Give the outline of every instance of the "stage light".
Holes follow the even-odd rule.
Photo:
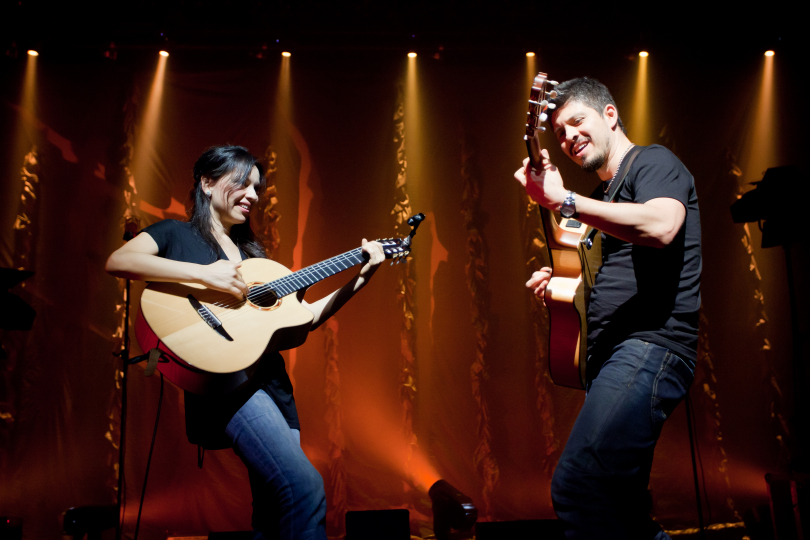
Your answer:
[[[432,502],[432,508],[434,516],[434,533],[437,540],[448,540],[451,528],[460,531],[470,531],[475,524],[478,516],[478,512],[471,499],[444,480],[439,480],[429,489],[428,494]]]
[[[647,145],[654,142],[649,118],[650,114],[650,101],[648,93],[648,52],[643,50],[638,53],[639,56],[637,64],[637,77],[632,111],[629,117],[629,137],[639,145]]]
[[[148,172],[150,168],[150,156],[154,150],[159,130],[159,123],[168,55],[165,51],[160,51],[154,75],[145,105],[143,109],[142,117],[138,120],[139,126],[139,133],[135,142],[133,154],[131,159],[130,168],[137,179],[138,189],[149,184],[153,179],[149,177]]]
[[[773,50],[769,50],[764,53],[766,57],[767,56],[770,57],[775,55],[775,52]]]
[[[159,53],[160,56],[164,57],[168,57],[169,55],[169,53],[167,51],[161,50]]]
[[[291,57],[291,53],[286,51],[285,51],[281,53],[283,57],[287,58],[290,57]]]
[[[417,55],[417,53],[413,52],[409,52],[408,55],[409,58],[415,58]]]
[[[527,52],[526,55],[526,57],[533,58],[531,57],[535,57],[535,53],[533,52]]]
[[[27,51],[28,55],[36,57],[40,54],[35,50],[29,50]]]

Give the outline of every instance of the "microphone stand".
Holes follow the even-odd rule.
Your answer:
[[[128,375],[130,360],[130,338],[129,340],[131,293],[131,280],[127,278],[125,282],[124,315],[123,344],[119,355],[122,360],[122,382],[121,413],[119,447],[117,498],[116,503],[117,511],[116,540],[121,540],[123,529],[122,503],[124,496],[125,447],[128,393]],[[123,239],[126,243],[136,236],[138,231],[125,227]]]

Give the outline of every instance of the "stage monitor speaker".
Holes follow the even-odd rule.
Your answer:
[[[564,540],[564,527],[563,522],[556,520],[523,520],[519,521],[479,522],[475,525],[476,540]]]
[[[115,528],[118,524],[118,518],[119,514],[117,505],[95,505],[91,506],[73,507],[64,512],[63,519],[63,534],[73,536],[74,539],[81,539],[87,536],[88,540],[95,540],[101,538],[101,533],[106,530]]]
[[[410,540],[409,510],[405,509],[350,511],[346,513],[346,540]]]

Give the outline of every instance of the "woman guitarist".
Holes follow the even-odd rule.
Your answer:
[[[253,527],[257,538],[290,539],[325,539],[326,502],[323,481],[300,447],[300,427],[291,384],[281,356],[277,351],[263,354],[257,372],[245,386],[223,397],[206,397],[185,392],[187,434],[190,442],[211,449],[231,447],[247,466],[253,498]],[[194,165],[194,185],[190,192],[191,218],[189,222],[166,220],[154,224],[109,256],[106,271],[115,276],[134,280],[195,283],[245,299],[248,288],[240,273],[242,260],[254,257],[266,257],[265,250],[255,238],[250,226],[249,215],[266,186],[261,163],[242,146],[221,146],[207,149]],[[314,316],[311,331],[337,312],[339,308],[367,283],[385,257],[381,245],[364,239],[362,249],[369,257],[355,277],[342,287],[314,303],[301,302]]]

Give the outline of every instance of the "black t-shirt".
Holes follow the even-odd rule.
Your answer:
[[[301,429],[295,404],[292,385],[285,368],[283,357],[277,352],[265,352],[260,361],[259,368],[248,384],[223,397],[211,397],[185,392],[186,432],[190,442],[208,448],[225,448],[231,445],[224,434],[225,428],[235,412],[259,389],[263,389],[274,401],[290,427],[294,429]],[[160,257],[178,261],[207,265],[228,257],[219,246],[217,254],[191,223],[172,220],[164,220],[145,228],[142,232],[148,233],[157,243]],[[240,250],[243,261],[248,257]]]
[[[684,358],[695,360],[698,335],[698,312],[700,305],[701,244],[699,211],[693,177],[673,153],[663,146],[641,147],[615,200],[619,203],[644,203],[657,198],[670,198],[681,202],[686,209],[684,224],[671,244],[663,248],[647,247],[633,244],[602,233],[602,265],[595,281],[588,309],[588,334],[589,354],[605,359],[615,346],[626,339],[635,338],[668,348]],[[621,179],[627,167],[625,160],[615,178]],[[610,194],[605,194],[604,201],[608,200]]]

